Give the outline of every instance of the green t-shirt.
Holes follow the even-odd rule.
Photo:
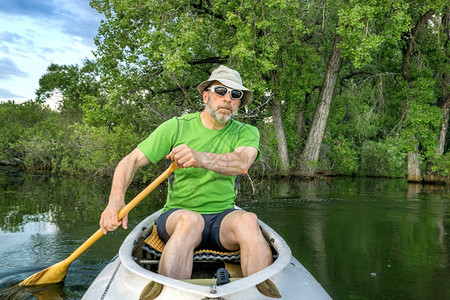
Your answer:
[[[179,117],[175,117],[162,124],[146,139],[137,146],[151,162],[155,164],[166,156],[174,147],[185,144],[194,150],[199,152],[222,153],[233,152],[238,146],[251,146],[257,148],[259,158],[259,133],[256,127],[236,121],[232,119],[220,130],[214,130],[207,128],[202,124],[199,112]],[[168,193],[163,212],[173,208],[188,209],[203,214],[214,214],[233,207],[237,192],[237,185],[238,177],[224,175],[201,168],[191,168],[178,168],[169,178]]]

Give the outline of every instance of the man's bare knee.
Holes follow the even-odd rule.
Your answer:
[[[251,212],[244,212],[241,216],[241,221],[247,225],[256,226],[258,225],[258,218],[256,214]]]
[[[233,234],[239,244],[242,243],[249,242],[255,239],[260,237],[261,233],[258,222],[258,218],[257,215],[251,212],[245,212],[245,211],[236,216],[237,217],[233,221],[234,224],[231,226]]]
[[[250,232],[254,233],[255,231],[260,232],[259,228],[258,219],[257,215],[251,212],[245,212],[241,214],[240,219],[239,225],[237,228],[241,231],[246,232]]]
[[[203,230],[204,226],[204,220],[200,214],[190,211],[182,211],[179,216],[175,227],[175,231],[180,231],[180,233],[186,233],[198,235],[199,233],[200,235]]]

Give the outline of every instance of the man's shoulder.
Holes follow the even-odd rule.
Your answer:
[[[181,121],[186,121],[188,122],[193,121],[197,119],[199,114],[198,112],[194,112],[196,113],[191,113],[176,117],[175,118],[176,120]]]
[[[238,121],[234,119],[231,119],[231,122],[230,127],[234,127],[235,129],[242,130],[254,130],[258,131],[258,130],[255,126],[245,123]]]

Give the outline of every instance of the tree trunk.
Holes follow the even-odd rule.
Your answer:
[[[443,108],[443,121],[441,125],[439,137],[439,144],[437,149],[437,153],[440,158],[444,153],[445,145],[446,141],[446,137],[448,129],[450,113],[450,100],[447,96],[447,100]],[[422,180],[426,183],[438,183],[445,184],[447,178],[435,174],[432,169],[434,162],[433,160],[428,160],[426,166],[425,173]]]
[[[415,46],[415,42],[418,35],[430,18],[434,15],[435,11],[434,10],[430,10],[420,17],[420,18],[416,25],[411,31],[407,39],[406,45],[403,49],[402,75],[405,80],[408,80],[411,72],[411,62],[414,51]]]
[[[279,171],[281,175],[287,175],[289,170],[289,165],[290,165],[288,152],[285,131],[283,123],[281,105],[277,104],[272,98],[269,108],[273,118],[273,123],[277,139],[277,145],[280,162]]]
[[[447,73],[442,74],[443,78],[441,85],[441,89],[442,89],[444,93],[444,97],[440,98],[437,102],[437,106],[442,109],[443,113],[443,118],[442,123],[440,129],[439,140],[439,144],[437,149],[437,153],[440,158],[444,153],[449,123],[450,115],[450,96],[449,92],[450,80],[450,75]],[[424,178],[425,183],[444,183],[449,179],[441,176],[434,174],[432,169],[433,165],[433,161],[428,161],[427,164],[425,173]],[[446,11],[442,19],[442,24],[444,27],[444,31],[447,37],[443,49],[444,53],[446,52],[450,39],[450,7],[446,7]],[[446,57],[445,63],[449,64],[449,59],[450,58]]]
[[[449,92],[450,80],[450,74],[446,73],[442,75],[444,76],[441,88],[444,92],[444,97],[437,103],[438,107],[442,108],[444,112],[443,117],[443,122],[441,126],[440,132],[438,153],[441,157],[444,153],[445,145],[448,128],[449,123],[450,111],[450,96]],[[444,31],[447,37],[447,38],[444,44],[444,51],[446,51],[450,40],[450,6],[446,6],[446,12],[442,19],[442,23],[444,27]],[[448,56],[446,58],[446,63],[448,64],[450,60]]]
[[[303,151],[302,158],[303,165],[300,173],[301,175],[311,177],[315,175],[316,171],[316,166],[313,164],[318,160],[320,147],[322,142],[328,118],[335,87],[342,63],[341,51],[338,47],[340,38],[336,33],[333,49],[330,55],[322,87],[320,91],[314,117],[306,145]]]
[[[417,37],[420,32],[426,24],[430,18],[434,15],[435,11],[434,10],[430,10],[420,17],[420,18],[416,25],[411,31],[407,39],[406,45],[403,49],[402,74],[403,77],[406,81],[411,82],[410,74],[411,72],[411,63]],[[423,178],[422,177],[420,169],[420,161],[418,152],[418,148],[416,152],[408,151],[407,160],[408,169],[407,178],[409,182],[421,182]],[[405,108],[408,109],[408,103]]]
[[[408,151],[407,155],[408,159],[408,166],[407,164],[408,169],[408,173],[407,178],[408,182],[422,182],[422,177],[420,167],[420,161],[418,151]]]
[[[442,156],[444,153],[446,138],[448,129],[450,112],[450,101],[447,101],[447,105],[444,107],[444,111],[443,122],[440,129],[440,133],[438,150],[437,151],[439,156]]]

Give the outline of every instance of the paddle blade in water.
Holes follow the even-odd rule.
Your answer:
[[[0,299],[16,300],[31,299],[42,299],[63,300],[65,295],[65,294],[62,288],[62,284],[51,284],[49,285],[23,286],[18,285],[8,288],[4,290],[0,291]]]
[[[28,286],[46,284],[51,284],[58,283],[63,281],[67,273],[68,269],[68,264],[64,261],[63,261],[51,266],[29,277],[21,282],[18,286]]]

